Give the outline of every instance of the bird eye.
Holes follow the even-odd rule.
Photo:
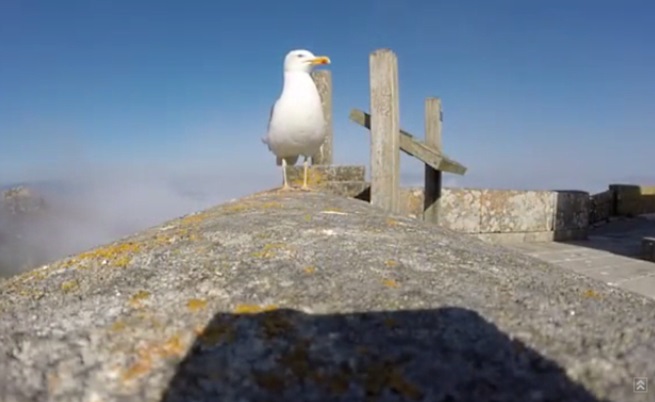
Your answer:
[[[297,57],[300,58],[304,57],[304,55],[302,54],[297,54]]]

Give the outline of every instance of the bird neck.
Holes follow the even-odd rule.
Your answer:
[[[316,89],[315,85],[311,77],[308,73],[301,71],[290,71],[288,72],[284,72],[284,81],[283,88],[282,92],[283,94],[288,91],[292,91],[300,89],[311,88]]]

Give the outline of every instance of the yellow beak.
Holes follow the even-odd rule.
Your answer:
[[[317,65],[330,64],[331,62],[331,60],[326,56],[318,56],[308,62],[313,65]]]

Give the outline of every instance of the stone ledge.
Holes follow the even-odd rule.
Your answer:
[[[310,184],[319,184],[324,182],[345,181],[365,181],[365,167],[363,166],[351,165],[345,166],[323,165],[313,165],[309,167],[308,174],[308,181]],[[289,166],[287,169],[287,177],[290,182],[297,182],[302,184],[303,176],[303,166],[301,164],[297,166]]]
[[[509,244],[527,242],[547,242],[558,241],[583,240],[587,238],[587,229],[568,229],[566,230],[549,231],[527,232],[513,232],[491,233],[467,233],[482,240],[496,244]]]

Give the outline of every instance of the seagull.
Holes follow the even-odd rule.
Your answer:
[[[309,74],[315,66],[320,65],[331,64],[328,56],[315,56],[310,50],[291,50],[284,59],[284,82],[282,91],[280,96],[271,108],[266,136],[262,140],[276,157],[276,166],[282,166],[283,176],[283,190],[290,189],[287,180],[286,166],[295,164],[301,154],[304,158],[304,173],[302,189],[307,191],[308,158],[321,150],[326,134],[326,124],[319,93],[313,80]]]

